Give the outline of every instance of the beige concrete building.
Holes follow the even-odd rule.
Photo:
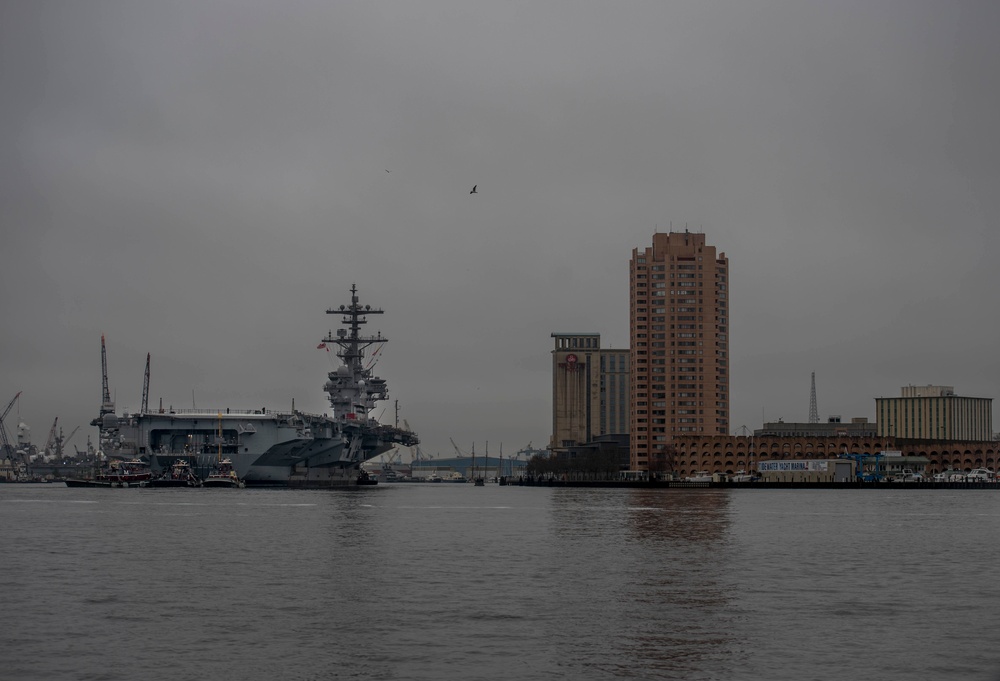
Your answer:
[[[650,247],[633,250],[630,266],[630,338],[631,364],[630,445],[632,470],[662,470],[669,443],[674,437],[723,435],[729,432],[729,281],[728,258],[706,243],[705,234],[685,232],[656,233]]]
[[[629,349],[602,349],[599,333],[553,333],[554,347],[552,354],[552,383],[553,389],[552,434],[549,448],[555,452],[567,450],[591,442],[604,435],[627,433],[629,424]]]
[[[877,425],[873,422],[869,422],[867,417],[854,417],[848,422],[843,422],[839,416],[830,416],[826,422],[817,423],[801,422],[787,422],[781,421],[764,423],[762,428],[753,430],[754,436],[759,437],[825,437],[838,436],[871,437],[877,435]]]
[[[992,398],[957,397],[952,386],[910,386],[901,388],[901,398],[876,398],[876,417],[879,435],[899,438],[933,440],[987,441],[992,439]]]

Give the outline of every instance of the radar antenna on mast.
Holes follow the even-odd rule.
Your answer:
[[[330,331],[318,347],[334,345],[339,348],[336,354],[343,362],[343,366],[328,374],[330,380],[325,386],[331,405],[337,417],[368,422],[370,412],[376,407],[376,403],[388,399],[388,392],[386,381],[372,374],[372,365],[364,366],[365,351],[372,346],[378,346],[373,355],[389,340],[379,332],[375,335],[366,335],[361,333],[362,326],[368,323],[368,316],[384,314],[382,310],[368,305],[362,306],[358,301],[356,284],[351,286],[352,297],[350,306],[341,305],[338,309],[328,309],[327,314],[342,315],[341,323],[347,327],[338,330],[336,336]]]

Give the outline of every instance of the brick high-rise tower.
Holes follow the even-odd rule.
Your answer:
[[[630,266],[630,351],[631,355],[630,446],[632,470],[660,471],[665,469],[668,446],[674,436],[729,434],[729,300],[728,259],[713,246],[706,245],[705,234],[685,232],[654,233],[652,246],[633,250]]]

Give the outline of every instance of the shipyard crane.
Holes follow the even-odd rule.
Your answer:
[[[419,442],[412,445],[413,456],[410,463],[422,461],[427,459],[420,448]],[[407,432],[414,433],[408,421],[404,418],[403,421],[404,426]]]
[[[460,449],[453,439],[449,437],[449,439],[459,458],[465,458],[466,456]]]
[[[400,463],[401,455],[399,447],[395,447],[387,453],[387,462],[389,466]]]
[[[521,455],[529,453],[532,451],[533,441],[529,441],[526,446],[525,446],[516,452],[515,453],[512,458],[521,461]]]
[[[76,452],[76,455],[79,459],[84,460],[88,458],[93,452],[91,440],[88,434],[87,441],[84,451],[82,451],[74,444],[74,448]]]
[[[421,449],[418,442],[414,447],[414,460],[419,462],[434,458],[434,455],[425,455]]]
[[[115,411],[115,406],[111,400],[108,381],[107,362],[105,337],[102,333],[101,342],[102,378],[102,403],[100,411],[100,416],[102,417],[108,414],[113,414]]]
[[[68,442],[76,433],[80,427],[78,424],[68,436],[64,437],[60,434],[60,436],[57,440],[56,449],[56,455],[61,460],[64,456],[64,447]]]
[[[2,414],[0,414],[0,460],[8,456],[13,463],[15,449],[11,444],[9,438],[8,433],[4,424],[4,420],[19,397],[21,393],[20,390],[8,404]]]
[[[52,425],[43,451],[46,457],[51,455],[55,455],[58,438],[58,432],[57,428],[58,424],[58,416],[56,416]]]
[[[150,355],[148,352],[147,355],[145,369],[140,413],[144,414],[148,412],[148,398],[149,390],[150,368]]]

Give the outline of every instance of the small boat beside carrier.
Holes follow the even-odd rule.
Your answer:
[[[230,458],[226,458],[221,460],[215,465],[210,473],[202,482],[202,487],[242,488],[245,487],[245,483],[239,479],[232,462]]]
[[[194,473],[190,463],[184,459],[179,459],[173,463],[173,465],[159,477],[148,480],[144,485],[150,487],[196,487],[201,486],[202,482]]]
[[[360,486],[371,485],[378,485],[378,476],[370,473],[366,469],[361,469],[357,479],[356,484]]]
[[[68,479],[64,481],[67,487],[136,487],[145,485],[151,477],[151,471],[148,463],[139,459],[124,460],[113,459],[104,468],[96,468],[92,478],[84,479]]]

